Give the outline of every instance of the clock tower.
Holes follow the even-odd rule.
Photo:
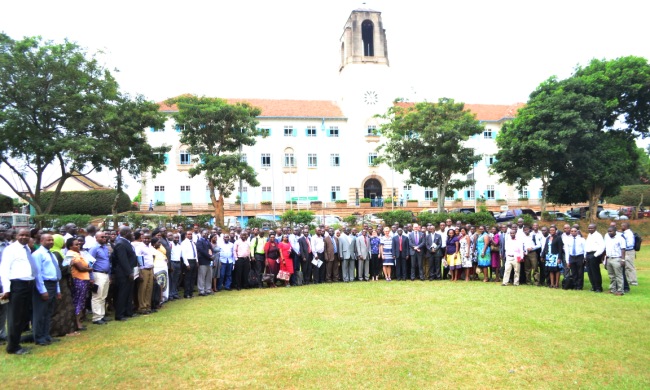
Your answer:
[[[341,105],[348,117],[362,113],[371,116],[380,113],[384,113],[388,107],[397,96],[392,96],[386,87],[390,85],[389,74],[389,64],[386,35],[381,16],[381,12],[365,8],[361,8],[352,11],[345,25],[340,41],[340,61],[339,74],[341,95],[340,100]]]

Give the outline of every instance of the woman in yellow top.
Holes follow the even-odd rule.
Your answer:
[[[80,242],[75,238],[69,238],[66,243],[66,257],[71,257],[71,272],[73,280],[73,304],[75,308],[76,324],[78,330],[87,330],[81,323],[81,319],[83,315],[85,307],[86,299],[89,287],[92,281],[90,277],[90,273],[92,269],[84,258],[80,255]]]

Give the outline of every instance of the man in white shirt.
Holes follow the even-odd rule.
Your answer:
[[[633,233],[629,227],[629,223],[623,222],[621,225],[622,231],[622,235],[626,243],[625,254],[625,275],[628,283],[632,286],[638,286],[638,282],[637,275],[635,267],[635,260],[636,252],[634,248],[635,246],[635,239]]]
[[[300,260],[300,246],[298,241],[300,237],[300,229],[295,227],[293,233],[289,234],[289,243],[291,246],[291,257],[293,262],[294,272],[291,276],[290,281],[290,285],[295,286],[296,284],[297,272],[299,272],[301,263]]]
[[[137,295],[138,306],[137,310],[139,314],[151,314],[151,300],[153,289],[153,269],[154,265],[153,260],[153,254],[150,247],[151,237],[150,233],[141,233],[139,230],[134,233],[134,240],[132,243],[136,255],[138,259],[142,258],[142,264],[139,271]]]
[[[602,285],[602,278],[600,269],[600,265],[602,262],[602,258],[605,248],[604,240],[601,234],[596,231],[596,225],[591,223],[588,227],[589,233],[585,243],[585,257],[587,265],[588,276],[592,287],[590,291],[599,292],[603,292]]]
[[[37,268],[35,262],[27,245],[30,239],[29,229],[20,229],[17,234],[16,241],[5,248],[2,253],[2,260],[0,264],[0,275],[4,292],[0,295],[0,299],[9,301],[7,311],[7,353],[21,355],[29,353],[29,349],[20,346],[21,334],[26,326],[30,316],[28,312],[34,288],[34,281],[37,274]]]
[[[89,250],[97,245],[96,235],[97,229],[94,225],[89,225],[86,230],[87,234],[85,238],[85,242],[83,248]]]
[[[585,245],[585,241],[583,237],[578,234],[578,230],[575,228],[570,228],[570,235],[571,237],[565,240],[566,250],[569,256],[568,261],[571,273],[571,277],[573,281],[573,289],[578,290],[582,290],[583,286],[584,278]]]
[[[197,261],[197,253],[195,244],[193,238],[193,232],[189,230],[181,244],[181,256],[183,264],[186,268],[184,283],[184,298],[193,298],[194,282],[198,276]]]
[[[220,271],[220,275],[218,283],[217,290],[220,291],[224,288],[228,291],[232,290],[231,289],[232,281],[232,272],[235,261],[234,248],[234,243],[230,242],[230,238],[227,234],[223,236],[223,241],[220,247],[219,256],[219,260],[221,264]]]
[[[607,234],[604,239],[606,258],[605,260],[610,280],[610,293],[619,296],[624,295],[623,272],[625,265],[625,249],[626,243],[622,235],[618,235],[615,228],[610,226]]]
[[[511,270],[514,270],[514,285],[519,286],[519,263],[522,261],[524,253],[524,242],[517,237],[515,228],[511,230],[509,235],[510,239],[506,240],[505,247],[505,269],[504,273],[503,286],[508,286],[508,275],[510,275]]]
[[[170,258],[171,280],[170,287],[169,300],[180,299],[178,288],[180,280],[180,277],[182,273],[181,262],[182,253],[180,241],[180,236],[177,232],[176,234],[168,233],[168,240],[170,247]]]
[[[539,276],[538,261],[539,261],[538,250],[541,246],[541,241],[536,234],[532,232],[528,225],[523,228],[524,234],[524,244],[525,250],[524,263],[524,267],[526,280],[526,284],[540,286]]]
[[[325,261],[324,255],[324,251],[325,247],[321,229],[316,227],[315,234],[311,236],[310,240],[311,244],[312,252],[314,256],[312,262],[315,262],[317,264],[312,264],[312,276],[314,284],[319,284],[325,282],[325,274],[324,272],[326,267],[322,263],[320,268],[317,265],[319,260],[323,262]]]

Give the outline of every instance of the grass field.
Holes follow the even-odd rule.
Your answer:
[[[588,291],[566,291],[527,286],[507,287],[479,282],[374,282],[241,291],[168,303],[158,314],[100,327],[91,325],[86,333],[47,347],[35,347],[29,356],[0,355],[1,388],[13,389],[32,388],[394,388],[589,388],[650,389],[650,246],[645,246],[637,259],[640,286],[622,298]]]

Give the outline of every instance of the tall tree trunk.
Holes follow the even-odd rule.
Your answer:
[[[118,215],[117,208],[120,194],[122,190],[123,181],[122,176],[122,170],[117,168],[116,173],[116,195],[111,208],[111,212],[113,217],[113,230],[117,230],[118,226]]]
[[[542,178],[542,191],[541,208],[541,212],[542,214],[546,212],[547,201],[548,185],[548,179],[543,177]]]
[[[208,188],[210,192],[210,197],[212,205],[214,209],[215,225],[216,226],[224,227],[224,201],[223,197],[220,192],[219,198],[216,197],[215,192],[215,184],[213,180],[208,180]]]
[[[598,212],[597,209],[598,203],[602,195],[604,188],[595,184],[588,192],[589,206],[589,223],[597,223],[597,216]]]
[[[444,209],[445,198],[447,185],[441,185],[439,186],[438,187],[438,213],[442,213]]]

